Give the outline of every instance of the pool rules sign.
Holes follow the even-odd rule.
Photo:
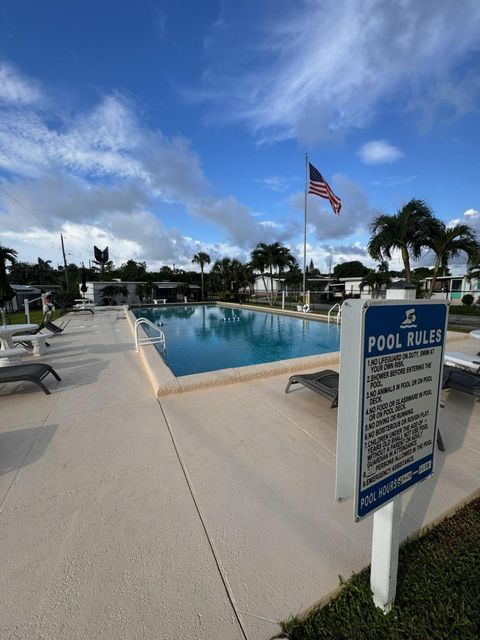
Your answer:
[[[369,515],[394,497],[432,474],[441,381],[441,375],[448,308],[445,302],[431,301],[377,301],[353,300],[345,302],[342,313],[341,356],[339,403],[338,445],[342,446],[342,431],[347,433],[345,438],[356,443],[355,451],[351,451],[352,445],[348,445],[350,460],[354,469],[346,493],[355,496],[354,516],[357,520]],[[346,483],[343,478],[337,486],[341,493]],[[346,413],[342,401],[346,395],[349,406]],[[349,425],[341,424],[344,417],[349,421]],[[345,476],[349,469],[340,470]],[[339,495],[337,490],[337,498],[351,497]],[[341,463],[342,452],[338,451]]]
[[[445,329],[446,306],[437,304],[419,305],[368,306],[364,314],[364,336],[361,390],[360,436],[359,441],[355,516],[361,518],[432,473]]]
[[[431,475],[433,471],[441,386],[443,356],[448,313],[447,302],[420,300],[348,300],[342,305],[341,352],[337,438],[336,498],[340,501],[353,497],[355,521],[374,513],[372,548],[371,585],[375,604],[385,611],[390,610],[395,596],[401,508],[400,494]]]

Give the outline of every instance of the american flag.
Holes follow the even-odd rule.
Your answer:
[[[329,200],[335,214],[339,215],[341,208],[341,201],[339,197],[335,195],[328,184],[317,169],[309,162],[309,171],[310,177],[308,193],[314,194]]]

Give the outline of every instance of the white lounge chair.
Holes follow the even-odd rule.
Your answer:
[[[474,356],[459,352],[446,352],[444,356],[444,361],[447,365],[459,367],[474,373],[480,373],[480,356]]]

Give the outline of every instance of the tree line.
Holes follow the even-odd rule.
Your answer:
[[[480,247],[475,232],[469,225],[461,223],[449,227],[436,217],[428,205],[422,200],[412,199],[395,214],[381,214],[370,223],[370,237],[367,247],[368,256],[380,262],[375,269],[369,269],[358,260],[336,265],[333,270],[333,278],[362,276],[362,286],[369,286],[374,293],[389,282],[392,276],[401,276],[410,283],[428,275],[432,277],[428,295],[434,291],[436,280],[441,272],[445,274],[452,259],[462,255],[466,258],[470,272],[475,276],[480,269]],[[101,269],[93,266],[85,267],[73,263],[66,266],[70,289],[64,293],[77,297],[83,271],[86,280],[112,281],[116,279],[138,282],[172,281],[187,284],[200,284],[202,298],[222,292],[237,291],[251,286],[256,276],[262,277],[267,298],[271,304],[274,295],[273,276],[282,277],[290,289],[301,288],[303,274],[296,259],[289,248],[278,242],[268,244],[261,242],[252,250],[249,261],[243,262],[237,259],[227,257],[214,261],[207,274],[204,268],[212,263],[208,253],[200,251],[192,257],[191,263],[200,266],[200,271],[171,268],[165,265],[158,271],[148,271],[146,263],[131,259],[117,267],[110,261]],[[0,268],[14,284],[61,285],[66,290],[66,276],[64,267],[53,267],[51,261],[38,258],[36,263],[19,262],[17,252],[11,248],[0,246]],[[412,262],[428,253],[433,257],[433,268],[412,268]],[[395,250],[400,254],[404,269],[393,273],[389,268],[389,262],[393,259]],[[307,270],[308,278],[320,277],[321,273],[310,260]]]

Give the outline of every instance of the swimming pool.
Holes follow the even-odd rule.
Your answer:
[[[339,327],[324,322],[255,310],[224,307],[213,305],[166,307],[145,308],[133,311],[136,317],[145,317],[161,327],[166,337],[166,354],[158,345],[158,350],[175,376],[181,376],[271,362],[305,356],[329,353],[339,350]]]

